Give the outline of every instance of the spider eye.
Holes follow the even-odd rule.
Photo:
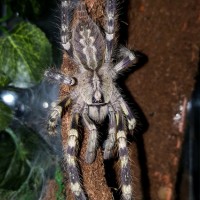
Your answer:
[[[95,92],[94,96],[92,98],[92,103],[104,103],[104,99],[102,94],[98,91],[99,92]]]
[[[71,80],[70,85],[75,85],[76,83],[76,79],[73,77]]]

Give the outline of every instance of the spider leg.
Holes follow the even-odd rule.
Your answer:
[[[137,62],[137,59],[135,54],[127,48],[126,47],[122,47],[124,48],[121,48],[121,52],[123,56],[123,59],[114,66],[114,68],[113,68],[116,73],[118,73],[126,69]]]
[[[104,159],[109,159],[112,155],[112,151],[116,141],[116,119],[114,110],[110,105],[109,108],[109,127],[108,138],[105,142],[104,149]]]
[[[61,40],[63,48],[64,48],[71,57],[73,54],[71,43],[71,25],[73,14],[74,9],[75,5],[74,1],[70,0],[62,0],[61,3]]]
[[[114,44],[114,40],[116,24],[115,20],[116,16],[116,0],[106,0],[106,10],[105,8],[106,16],[105,28],[106,38],[106,47],[105,58],[105,62],[111,62],[112,53],[113,53]]]
[[[116,113],[117,123],[117,141],[119,158],[120,162],[121,174],[121,187],[123,200],[131,200],[132,198],[132,190],[131,183],[132,181],[131,176],[130,165],[129,161],[127,144],[126,139],[127,141],[126,134],[124,123],[124,118],[122,113],[118,113],[117,115]]]
[[[79,116],[76,112],[76,114],[73,114],[72,117],[68,138],[66,149],[64,151],[64,159],[66,163],[67,170],[69,177],[70,187],[72,192],[75,196],[76,199],[81,200],[86,200],[86,197],[83,190],[81,186],[80,179],[79,171],[78,169],[76,156],[77,152],[78,142],[78,124]]]
[[[69,76],[62,74],[59,70],[52,68],[47,70],[46,70],[44,74],[44,75],[48,81],[49,80],[50,82],[54,82],[59,84],[74,85],[75,83],[75,79]]]
[[[49,135],[55,135],[56,133],[56,128],[58,121],[58,120],[61,116],[62,112],[64,108],[68,107],[71,102],[71,99],[67,97],[67,98],[64,99],[58,102],[51,110],[51,112],[48,118],[47,130]]]
[[[88,163],[92,163],[94,160],[96,156],[96,149],[98,144],[97,129],[95,125],[91,119],[89,118],[88,113],[88,107],[85,107],[83,114],[83,120],[86,127],[89,131],[88,145],[87,148],[86,152],[85,161]]]
[[[136,120],[131,111],[129,107],[123,99],[124,98],[120,98],[120,105],[123,111],[123,112],[126,116],[128,123],[128,129],[132,132],[134,129],[136,125]]]

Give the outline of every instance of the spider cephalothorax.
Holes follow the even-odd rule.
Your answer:
[[[76,199],[83,200],[87,199],[81,186],[76,160],[79,134],[78,127],[79,120],[82,120],[84,125],[89,130],[89,136],[85,160],[88,163],[92,163],[95,158],[98,145],[98,133],[95,122],[102,123],[107,116],[109,116],[109,124],[107,138],[104,144],[104,159],[109,159],[112,155],[113,149],[116,144],[117,146],[121,169],[121,181],[122,199],[127,200],[132,199],[131,175],[130,168],[127,145],[127,132],[131,132],[135,127],[136,121],[129,108],[114,84],[117,74],[136,62],[136,58],[133,52],[124,47],[116,48],[115,40],[116,32],[116,0],[106,0],[105,18],[104,33],[101,30],[88,14],[84,2],[73,3],[69,0],[66,1],[62,0],[61,9],[61,41],[63,47],[77,67],[77,71],[72,77],[54,70],[49,70],[45,72],[45,76],[49,79],[64,84],[71,85],[75,85],[73,91],[58,103],[52,110],[49,119],[48,128],[49,134],[55,134],[56,127],[58,118],[61,117],[62,110],[71,105],[71,123],[68,138],[67,145],[64,149],[64,155],[72,193],[75,195]],[[121,59],[117,62],[113,63],[116,52],[119,52]],[[71,20],[70,17],[76,15],[76,20]],[[73,12],[75,15],[68,15]],[[128,125],[128,130],[125,126]]]

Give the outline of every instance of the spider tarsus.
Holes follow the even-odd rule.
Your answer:
[[[108,160],[108,159],[112,158],[113,155],[112,154],[111,150],[107,150],[106,152],[105,150],[103,156],[104,160]]]
[[[54,128],[50,127],[52,128],[47,128],[48,133],[50,136],[54,136],[57,135],[56,127]]]
[[[122,196],[123,200],[133,200],[132,192],[132,188],[130,184],[128,185],[123,185],[122,188]]]
[[[104,149],[103,158],[106,160],[111,159],[109,158],[113,157],[113,152],[112,151],[114,144],[110,143],[110,140],[107,139],[104,143]]]
[[[89,164],[93,163],[96,157],[96,151],[94,152],[86,152],[85,161],[85,162]]]
[[[76,200],[88,200],[88,199],[85,195],[83,191],[79,196],[75,196]]]

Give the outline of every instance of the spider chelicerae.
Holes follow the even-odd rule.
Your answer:
[[[122,199],[127,200],[132,199],[132,192],[131,176],[127,144],[127,134],[133,131],[137,122],[130,109],[115,86],[115,81],[119,73],[136,63],[136,57],[134,53],[125,47],[118,45],[116,41],[117,23],[117,9],[116,0],[105,0],[105,20],[102,29],[92,20],[88,13],[84,2],[76,0],[76,3],[69,0],[61,0],[61,41],[63,48],[77,67],[76,73],[72,76],[51,69],[46,71],[45,75],[47,79],[74,87],[73,91],[60,101],[53,107],[49,116],[48,127],[48,133],[53,136],[56,132],[57,121],[61,117],[62,111],[71,105],[71,123],[68,135],[67,145],[63,147],[64,151],[64,156],[71,190],[76,199],[83,200],[87,199],[80,182],[80,177],[77,165],[77,153],[79,136],[78,129],[79,120],[81,120],[88,131],[89,135],[85,159],[86,163],[92,163],[96,156],[96,150],[98,146],[98,131],[95,124],[104,122],[105,118],[109,116],[109,123],[107,137],[104,143],[103,158],[108,160],[112,155],[114,146],[117,146],[121,170],[120,174]]]

